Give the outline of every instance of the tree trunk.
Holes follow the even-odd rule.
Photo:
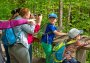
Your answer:
[[[68,10],[68,23],[69,23],[71,19],[70,20],[71,14],[71,2],[70,2]]]
[[[59,27],[59,30],[63,29],[62,28],[62,23],[63,11],[63,2],[64,1],[60,0],[59,5],[59,19],[58,17],[59,21],[58,23]]]
[[[49,7],[51,3],[51,0],[48,0],[48,6],[46,6],[47,11],[47,15],[49,14],[51,9]],[[47,18],[48,18],[49,17],[47,17]]]
[[[70,25],[70,22],[72,18],[71,17],[71,0],[70,3],[68,5],[68,14],[66,27],[67,27],[66,30],[68,30],[68,26]]]
[[[85,63],[86,59],[86,50],[80,49],[81,50],[77,50],[76,56],[77,60],[81,62],[81,63]]]

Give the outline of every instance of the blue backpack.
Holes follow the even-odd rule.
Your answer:
[[[63,56],[66,46],[65,48],[65,43],[63,41],[62,43],[58,43],[53,49],[54,53],[53,51],[51,63],[58,63],[62,62],[63,58]]]
[[[66,45],[72,44],[76,41],[74,40],[67,42],[66,41],[66,40],[62,42],[55,45],[53,49],[54,52],[52,54],[51,63],[61,63],[63,61],[64,57],[63,55],[65,51],[66,47]]]
[[[16,42],[16,38],[13,28],[8,28],[10,29],[6,29],[3,31],[2,40],[3,44],[9,46],[14,45]]]

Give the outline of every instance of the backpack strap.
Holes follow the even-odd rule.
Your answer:
[[[66,43],[66,45],[68,45],[72,44],[76,42],[76,40],[72,40]]]
[[[44,29],[44,33],[43,31],[44,35],[48,24],[46,24]]]
[[[60,63],[64,60],[57,60],[55,57],[54,60],[56,62],[60,62]]]
[[[47,39],[47,45],[48,43],[48,34],[51,34],[52,32],[52,31],[45,33],[46,29],[48,24],[46,24],[44,30],[43,35],[46,35]]]
[[[58,43],[60,44],[53,49],[54,51],[58,51],[62,46],[65,46],[65,43],[64,42],[60,42],[62,43]]]

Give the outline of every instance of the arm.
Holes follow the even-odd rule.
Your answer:
[[[19,20],[15,20],[5,21],[1,22],[3,21],[0,21],[0,30],[2,30],[8,28],[14,27],[19,25],[28,23],[29,22],[25,19],[21,19]]]
[[[21,20],[10,20],[11,27],[14,27],[20,25],[29,23],[28,22],[28,20],[24,19],[19,19]]]
[[[55,35],[67,35],[67,33],[63,33],[56,30],[54,32]]]
[[[90,43],[78,41],[77,40],[76,44],[78,47],[85,46],[89,44]]]
[[[27,33],[33,34],[34,33],[35,25],[33,25],[25,24],[21,26],[22,30],[23,30]]]
[[[36,21],[37,24],[40,25],[41,25],[42,18],[42,14],[39,15],[35,17]]]
[[[39,15],[36,19],[36,24],[35,28],[34,33],[37,33],[40,29],[40,27],[42,19],[42,15]]]
[[[52,25],[49,26],[49,27],[52,32],[56,35],[67,35],[67,33],[63,33],[58,31],[57,30],[56,26]]]
[[[2,30],[6,28],[10,28],[11,26],[10,25],[10,21],[6,21],[2,22],[4,21],[0,21],[0,30]]]
[[[40,29],[40,25],[36,24],[34,31],[34,33],[37,33]]]

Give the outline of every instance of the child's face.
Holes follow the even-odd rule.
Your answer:
[[[58,21],[57,20],[56,18],[49,18],[50,23],[54,24]]]
[[[76,39],[79,40],[81,38],[80,34],[76,36]]]

